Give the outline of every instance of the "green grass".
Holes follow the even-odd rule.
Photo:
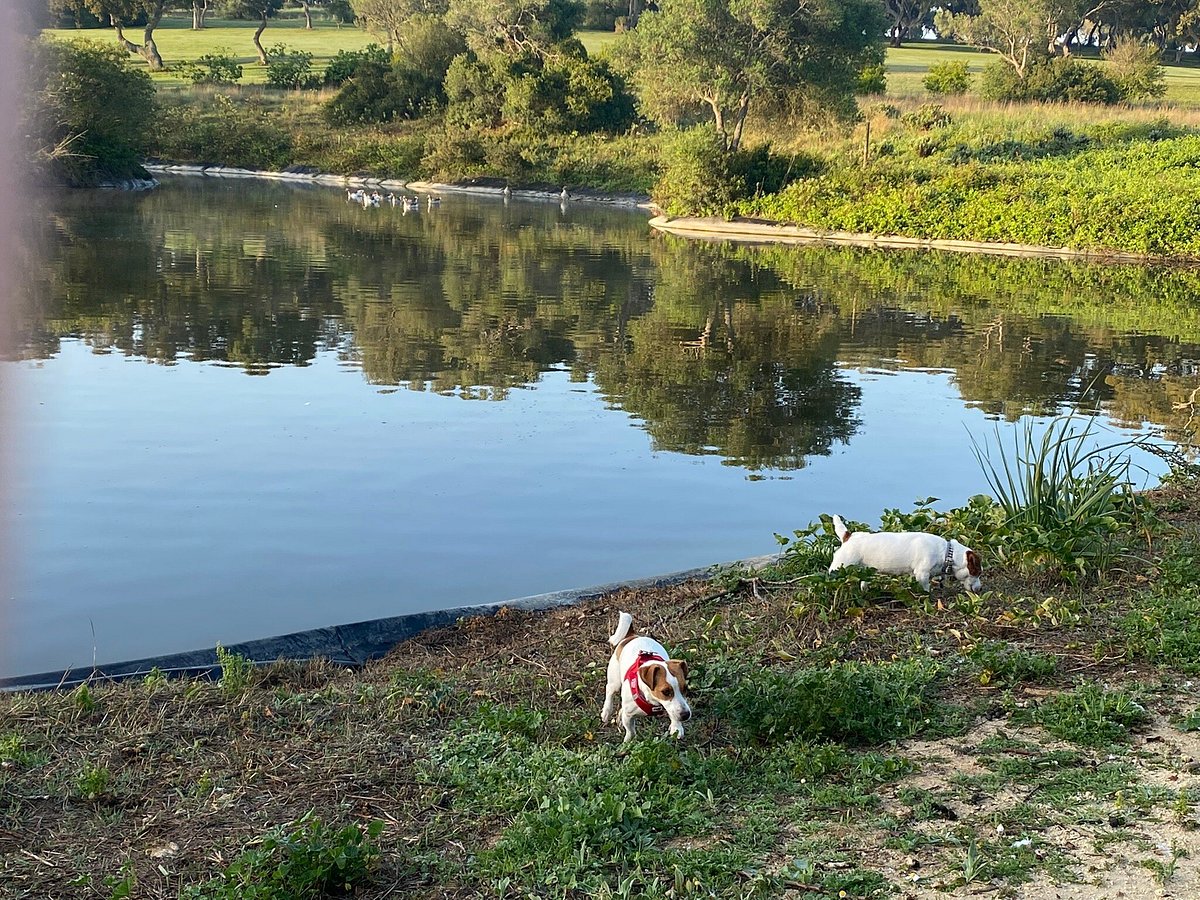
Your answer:
[[[185,79],[176,67],[213,51],[226,51],[235,56],[243,67],[242,84],[261,84],[266,82],[266,68],[259,64],[252,38],[257,22],[209,18],[205,29],[195,32],[191,27],[191,16],[166,15],[155,33],[155,39],[168,70],[150,74],[158,84],[185,84]],[[312,53],[314,70],[322,73],[329,60],[342,50],[358,50],[372,43],[381,43],[377,37],[362,29],[352,26],[340,27],[328,20],[314,16],[314,29],[306,31],[302,18],[288,17],[271,20],[260,38],[267,49],[282,42],[290,48]],[[115,42],[113,29],[52,29],[43,33],[57,39]],[[141,29],[131,28],[126,31],[127,37],[137,43],[141,38]],[[130,56],[135,66],[145,67],[140,57]]]
[[[930,98],[921,81],[931,65],[941,62],[968,61],[970,72],[977,76],[990,63],[999,57],[994,54],[959,45],[930,42],[908,44],[898,48],[888,48],[886,62],[888,77],[887,98]],[[1167,93],[1164,99],[1166,103],[1189,107],[1200,106],[1200,66],[1190,62],[1178,64],[1164,59],[1166,73]]]

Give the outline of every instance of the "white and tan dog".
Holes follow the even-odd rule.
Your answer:
[[[644,716],[666,715],[671,722],[668,734],[681,738],[685,735],[682,723],[691,718],[692,712],[686,696],[687,684],[687,667],[684,661],[671,659],[663,646],[652,638],[634,633],[632,629],[632,615],[621,611],[617,628],[608,641],[614,648],[608,665],[605,701],[601,713],[602,722],[607,724],[612,720],[615,696],[620,695],[620,720],[625,732],[624,740],[628,742],[634,737],[637,719]]]
[[[829,568],[831,572],[848,565],[864,565],[888,575],[911,574],[926,591],[930,590],[931,578],[951,574],[970,591],[977,592],[981,589],[981,566],[978,554],[958,541],[923,532],[887,532],[871,533],[850,531],[840,517],[835,514],[832,524],[842,544],[835,553]]]

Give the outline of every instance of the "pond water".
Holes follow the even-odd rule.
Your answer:
[[[656,574],[775,551],[774,532],[788,533],[827,511],[875,522],[881,510],[932,495],[948,506],[987,489],[970,445],[1029,416],[1098,409],[1112,432],[1152,429],[1170,440],[1192,435],[1183,402],[1200,381],[1200,276],[1188,271],[828,249],[736,248],[653,235],[641,211],[447,196],[436,209],[361,208],[333,189],[179,178],[148,194],[78,192],[45,210],[44,259],[19,302],[20,340],[1,367],[16,396],[10,569],[2,675],[90,665],[416,611],[453,607]]]

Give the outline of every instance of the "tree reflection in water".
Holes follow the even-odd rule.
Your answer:
[[[345,204],[336,191],[298,191],[280,185],[180,179],[149,195],[81,193],[58,200],[45,217],[44,260],[20,300],[20,356],[45,359],[68,337],[95,348],[160,363],[215,361],[259,374],[331,353],[360,368],[367,382],[476,399],[500,400],[552,368],[569,368],[573,380],[592,381],[610,402],[640,420],[659,450],[718,454],[736,466],[794,469],[856,433],[861,393],[852,370],[913,369],[949,371],[965,403],[1006,419],[1075,407],[1106,409],[1123,424],[1158,424],[1173,441],[1197,443],[1196,390],[1200,383],[1200,274],[1192,270],[820,248],[753,248],[694,243],[649,234],[642,216],[618,210],[574,208],[566,221],[552,205],[447,202],[435,212],[405,217]]]

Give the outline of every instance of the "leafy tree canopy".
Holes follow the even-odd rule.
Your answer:
[[[728,150],[737,150],[751,102],[783,109],[797,109],[812,101],[843,110],[853,108],[853,92],[859,73],[868,65],[882,63],[885,26],[882,5],[875,0],[664,0],[657,11],[644,13],[619,53],[632,72],[647,112],[661,121],[675,123],[686,120],[689,110],[707,109]]]

